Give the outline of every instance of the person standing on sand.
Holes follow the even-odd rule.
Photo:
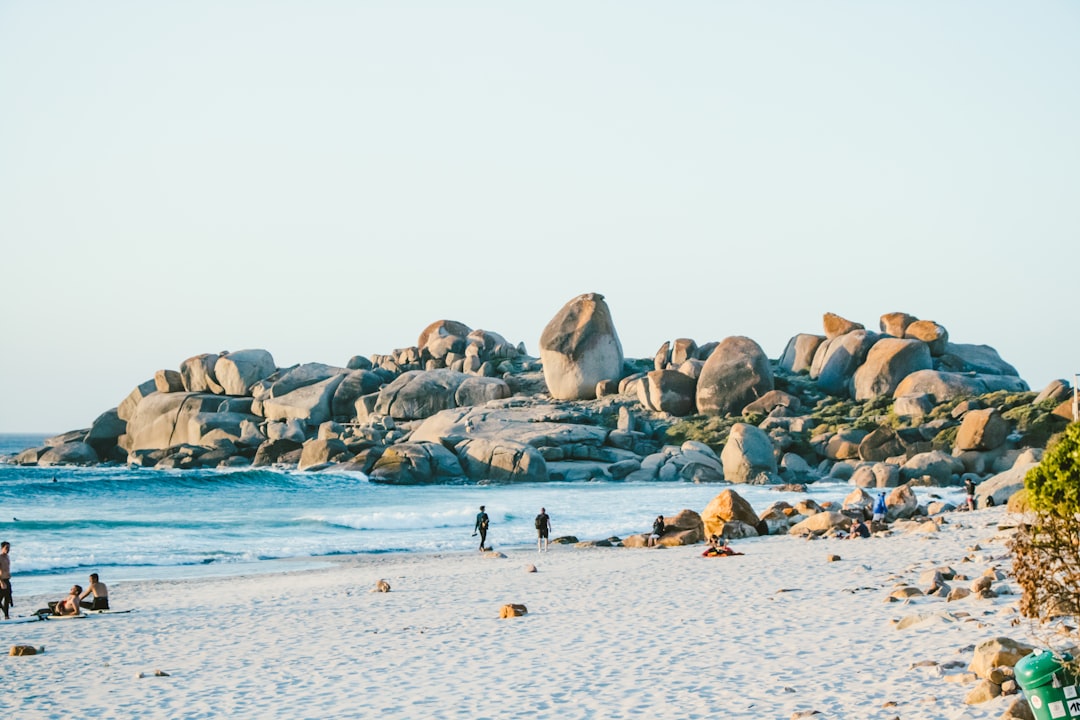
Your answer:
[[[884,492],[880,492],[878,497],[875,502],[873,508],[873,522],[884,522],[886,517],[887,509],[886,496]]]
[[[89,586],[81,593],[79,598],[81,607],[96,611],[105,610],[109,609],[108,593],[107,586],[99,580],[99,576],[96,572],[89,575]],[[85,602],[85,598],[93,594],[93,602]]]
[[[479,508],[480,512],[477,514],[474,528],[473,537],[480,533],[480,542],[479,551],[485,551],[486,537],[489,525],[489,518],[485,510],[485,506],[481,505]]]
[[[10,564],[10,543],[4,540],[0,545],[0,605],[5,619],[10,619],[9,612],[9,608],[14,606],[12,594]]]
[[[967,508],[970,512],[976,509],[976,485],[970,476],[964,480],[964,485],[966,493],[966,498]]]
[[[542,507],[540,512],[535,519],[535,526],[538,533],[538,553],[543,547],[543,551],[547,551],[549,544],[549,536],[551,528],[550,516],[546,513],[546,509]]]

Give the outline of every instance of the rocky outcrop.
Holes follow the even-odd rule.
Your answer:
[[[93,465],[99,463],[101,459],[91,445],[84,442],[67,442],[47,449],[38,459],[37,464],[42,467],[61,465]]]
[[[882,315],[879,320],[879,328],[882,333],[897,338],[904,338],[907,327],[919,319],[904,312],[894,312]]]
[[[744,407],[774,389],[774,377],[767,357],[758,344],[749,338],[737,336],[727,338],[720,342],[703,367],[697,383],[696,404],[699,412],[708,415],[740,414]]]
[[[944,353],[937,359],[937,369],[948,372],[965,373],[974,373],[982,375],[999,375],[1018,376],[1017,372],[1013,366],[1003,360],[995,349],[986,345],[959,344],[948,342],[945,347]]]
[[[948,341],[948,331],[938,323],[927,320],[917,320],[906,327],[904,337],[921,341],[926,344],[931,355],[938,356],[944,354]]]
[[[454,453],[458,457],[462,472],[467,477],[475,481],[520,482],[543,482],[549,479],[546,461],[540,451],[529,444],[503,439],[480,437],[461,440],[454,447]]]
[[[596,386],[601,381],[621,377],[624,356],[610,311],[602,295],[595,293],[588,293],[579,296],[567,303],[546,326],[540,338],[540,357],[547,386],[552,397],[563,400],[591,399],[595,397]]]

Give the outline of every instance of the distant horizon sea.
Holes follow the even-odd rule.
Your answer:
[[[89,467],[26,467],[0,462],[0,539],[12,542],[11,559],[14,595],[63,594],[74,581],[84,584],[88,573],[97,571],[105,582],[230,576],[325,566],[331,555],[476,552],[478,540],[471,535],[479,505],[484,504],[492,520],[488,543],[498,549],[527,547],[535,544],[534,516],[545,506],[552,519],[553,537],[572,535],[584,541],[645,532],[658,514],[672,515],[685,508],[701,512],[720,491],[731,486],[759,512],[776,500],[797,501],[808,496],[820,502],[843,499],[853,488],[847,483],[814,483],[803,493],[780,492],[759,486],[673,482],[563,482],[473,485],[390,486],[370,483],[364,474],[344,472],[310,473],[263,468],[219,470],[159,470],[112,465]],[[0,434],[0,457],[39,445],[48,434]],[[958,503],[963,491],[949,488],[917,489]]]

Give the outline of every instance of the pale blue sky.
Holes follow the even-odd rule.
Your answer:
[[[154,372],[201,352],[264,346],[281,365],[310,361],[334,363],[413,344],[424,325],[443,317],[499,332],[534,353],[543,327],[564,302],[585,291],[605,294],[628,356],[651,356],[664,340],[685,335],[704,342],[748,334],[775,358],[793,333],[821,331],[822,313],[833,311],[876,329],[880,314],[900,310],[945,324],[954,341],[991,344],[1035,387],[1080,371],[1073,281],[1080,211],[1080,6],[1074,2],[487,2],[48,2],[0,0],[0,228],[4,268],[0,297],[0,431],[57,431],[86,426]]]

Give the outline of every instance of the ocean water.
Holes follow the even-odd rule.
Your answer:
[[[542,505],[552,517],[553,537],[570,534],[586,540],[646,532],[655,516],[689,508],[700,512],[726,485],[597,482],[397,487],[370,483],[363,474],[338,472],[306,473],[259,469],[180,471],[107,466],[88,468],[39,468],[0,464],[0,539],[11,541],[15,594],[59,593],[96,570],[106,582],[248,574],[324,565],[327,557],[340,554],[466,552],[477,549],[477,539],[471,535],[478,506],[484,504],[492,520],[487,543],[501,550],[535,543],[534,518]],[[796,501],[808,495],[819,501],[843,499],[853,488],[843,483],[816,483],[805,493],[784,493],[760,487],[738,486],[737,491],[759,511],[777,499]],[[0,454],[9,454],[41,442],[42,436],[0,436]],[[936,493],[958,501],[961,491],[936,489]]]

